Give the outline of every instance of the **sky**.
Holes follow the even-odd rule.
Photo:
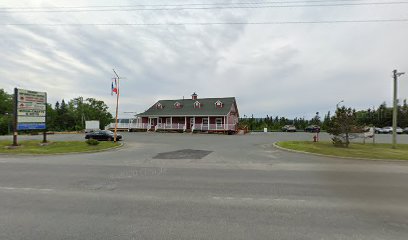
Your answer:
[[[175,0],[135,1],[119,0],[111,1],[61,0],[45,1],[33,0],[27,1],[1,0],[0,5],[0,87],[11,93],[15,87],[48,92],[48,102],[54,104],[62,99],[69,100],[79,96],[104,100],[111,113],[115,112],[116,97],[110,95],[114,68],[121,78],[119,113],[120,117],[129,117],[135,113],[143,112],[160,99],[173,99],[190,98],[195,91],[199,98],[218,97],[235,97],[241,117],[252,115],[256,117],[276,116],[312,118],[317,111],[322,116],[329,111],[334,111],[337,103],[344,100],[340,105],[361,109],[377,107],[384,101],[390,106],[392,99],[392,70],[397,69],[401,72],[408,72],[408,1],[378,0],[305,0],[241,0],[237,1],[219,0]],[[399,99],[408,98],[408,73],[399,78]]]

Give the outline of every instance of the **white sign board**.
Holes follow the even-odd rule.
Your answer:
[[[17,117],[17,130],[37,130],[46,128],[46,110],[47,96],[46,92],[39,92],[21,89],[17,89],[16,107]]]

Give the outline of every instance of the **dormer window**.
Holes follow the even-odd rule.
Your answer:
[[[201,103],[198,101],[197,100],[194,104],[194,108],[201,108]]]
[[[176,102],[175,104],[174,102],[174,107],[177,108],[182,108],[182,104],[178,102]]]
[[[223,103],[219,100],[215,103],[215,107],[220,108],[224,107],[223,106]]]
[[[160,103],[157,103],[156,106],[157,109],[162,109],[163,107],[164,106]]]

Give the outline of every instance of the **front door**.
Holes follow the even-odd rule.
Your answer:
[[[195,123],[195,118],[190,118],[190,129],[192,129],[192,128]]]
[[[157,125],[157,118],[153,118],[149,119],[151,120],[151,126],[153,127]]]
[[[222,118],[216,118],[216,129],[222,129],[223,128],[222,123],[223,125],[222,121],[223,123]]]
[[[209,130],[209,122],[208,118],[203,118],[202,121],[202,129],[207,130]]]

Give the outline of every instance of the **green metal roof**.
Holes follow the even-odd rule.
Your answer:
[[[226,98],[203,98],[195,100],[189,99],[167,100],[160,100],[157,102],[146,111],[137,115],[137,116],[141,117],[154,116],[224,116],[228,114],[233,104],[235,104],[235,97],[228,97]],[[216,107],[215,104],[218,100],[223,103],[223,107],[221,108]],[[201,108],[194,108],[194,104],[197,100],[201,104]],[[174,104],[178,102],[183,106],[180,108],[176,108]],[[162,108],[157,108],[158,103],[162,104]]]

